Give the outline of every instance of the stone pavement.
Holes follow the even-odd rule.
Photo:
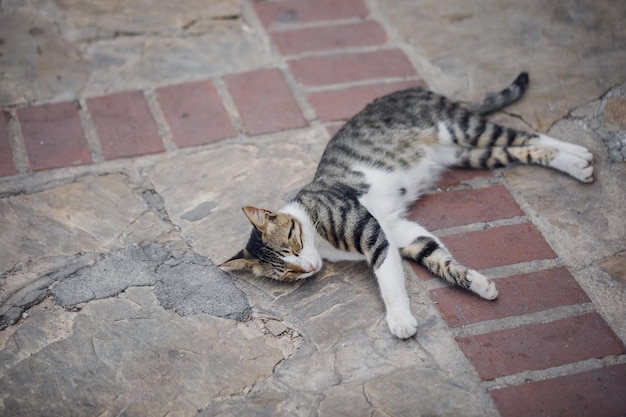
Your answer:
[[[0,382],[0,415],[167,416],[613,416],[626,414],[626,98],[626,26],[626,3],[605,0],[552,2],[396,0],[166,1],[3,0],[0,4]],[[445,175],[437,189],[414,207],[410,215],[440,236],[459,260],[495,279],[501,294],[496,302],[486,302],[434,279],[418,266],[406,265],[412,309],[419,322],[417,337],[402,342],[387,331],[376,283],[364,263],[327,263],[319,275],[294,285],[227,275],[215,266],[243,246],[250,228],[239,207],[250,204],[277,209],[311,178],[325,143],[343,122],[375,97],[406,86],[425,85],[453,97],[479,100],[485,92],[506,86],[522,69],[531,72],[531,86],[524,99],[494,118],[510,125],[540,131],[591,148],[596,158],[597,181],[588,186],[549,170],[521,167],[500,171],[453,171]]]

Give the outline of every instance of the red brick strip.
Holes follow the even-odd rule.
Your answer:
[[[532,223],[517,224],[455,235],[446,236],[441,239],[455,257],[462,263],[474,269],[482,269],[544,259],[555,259],[556,255]]]
[[[92,158],[81,123],[76,102],[61,103],[27,107],[17,109],[17,116],[20,122],[25,145],[31,169],[36,171],[87,164],[92,163]]]
[[[173,136],[173,141],[181,148],[213,143],[222,139],[234,137],[238,134],[233,127],[219,95],[211,80],[197,82],[165,87],[156,90],[157,98]]]
[[[571,317],[547,323],[541,323],[479,335],[456,338],[460,348],[473,365],[483,381],[528,370],[539,370],[593,358],[602,358],[610,355],[625,354],[626,350],[611,330],[597,313],[589,313],[581,316]]]
[[[289,66],[296,79],[305,86],[321,86],[342,83],[391,77],[405,77],[417,75],[416,71],[404,53],[398,49],[392,49],[369,52],[350,54],[309,57],[289,61]]]
[[[224,80],[233,98],[241,116],[247,133],[254,135],[279,131],[307,126],[307,122],[304,118],[298,105],[282,73],[277,69],[264,69],[225,77]]]
[[[13,161],[13,156],[9,136],[8,128],[9,114],[3,111],[0,111],[0,176],[9,176],[17,173],[17,171]]]
[[[361,0],[317,0],[313,1],[301,0],[290,0],[292,1],[270,2],[255,2],[254,7],[257,14],[263,25],[268,28],[287,23],[306,23],[320,21],[330,21],[343,19],[358,18],[362,19],[368,16],[369,12],[365,3]]]
[[[145,155],[165,151],[163,143],[158,133],[156,124],[151,114],[146,100],[142,92],[136,91],[113,94],[102,97],[87,99],[87,105],[101,144],[105,159],[110,160],[120,158]]]
[[[438,183],[437,187],[446,189],[480,177],[489,177],[493,176],[492,171],[488,170],[462,169],[454,169],[445,172]]]
[[[284,31],[270,33],[271,37],[278,49],[280,53],[286,56],[300,54],[308,52],[333,50],[342,48],[371,46],[384,44],[387,40],[387,36],[380,24],[374,21],[368,21],[355,23]]]
[[[385,83],[363,86],[351,87],[342,89],[320,92],[309,93],[308,97],[320,120],[326,122],[344,120],[349,119],[361,110],[374,99],[398,90],[419,86],[425,87],[425,82],[421,80],[403,82]]]
[[[538,417],[558,416],[577,417],[612,417],[626,415],[626,363],[603,368],[522,385],[493,390],[491,394],[502,417],[525,417],[529,416]]]
[[[446,321],[450,327],[458,327],[483,321],[516,316],[537,312],[561,306],[590,302],[588,297],[565,268],[554,268],[526,274],[517,275],[496,280],[500,294],[496,301],[486,301],[457,287],[449,287],[431,290],[430,294]]]
[[[409,212],[409,218],[415,219],[429,230],[433,230],[476,223],[510,218],[525,215],[503,185],[495,185],[488,188],[460,190],[428,195],[419,200],[418,204],[414,205]]]

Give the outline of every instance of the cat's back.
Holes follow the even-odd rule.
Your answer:
[[[444,97],[419,87],[414,87],[389,94],[373,101],[347,122],[330,140],[324,152],[315,178],[331,174],[337,178],[353,173],[355,167],[369,166],[389,170],[408,167],[416,162],[423,154],[422,143],[419,139],[422,132],[433,132],[436,125],[455,104]]]
[[[441,112],[452,104],[448,99],[433,92],[419,87],[415,87],[397,91],[376,99],[370,103],[361,111],[347,122],[335,137],[340,140],[344,137],[349,137],[353,133],[363,134],[384,132],[386,130],[409,128],[414,127],[427,128],[433,125],[439,117]]]

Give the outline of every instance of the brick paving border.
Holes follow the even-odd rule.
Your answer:
[[[281,68],[267,68],[190,83],[160,87],[153,91],[131,91],[67,102],[17,108],[0,112],[0,178],[105,161],[173,151],[189,147],[206,147],[229,138],[246,137],[321,124],[331,133],[336,132],[344,121],[375,97],[407,86],[426,85],[401,49],[385,34],[384,26],[370,15],[364,0],[288,0],[272,2],[255,2],[252,6],[284,64]],[[433,229],[461,262],[496,273],[501,297],[491,303],[434,279],[419,266],[412,266],[462,350],[503,417],[556,415],[603,416],[626,414],[626,348],[597,312],[581,288],[513,198],[503,181],[488,171],[457,170],[444,174],[437,193],[426,197],[410,210],[410,217]]]

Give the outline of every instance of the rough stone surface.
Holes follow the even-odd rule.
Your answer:
[[[67,275],[58,274],[55,278],[55,284],[51,287],[50,291],[56,302],[65,308],[72,309],[78,305],[96,299],[100,299],[115,296],[131,286],[146,286],[155,284],[157,276],[156,271],[158,267],[172,256],[171,252],[165,247],[153,244],[118,249],[106,254],[89,255],[90,261],[87,265]]]
[[[44,343],[46,335],[36,330],[42,319],[29,319],[9,337],[0,353],[3,357],[9,355],[17,342],[29,336],[40,349],[33,348],[30,356],[22,349],[22,360],[15,360],[0,375],[0,413],[5,415],[163,415],[174,409],[178,415],[193,415],[208,404],[214,397],[236,395],[271,374],[273,369],[284,357],[281,350],[264,342],[263,338],[250,340],[245,338],[233,321],[199,314],[184,318],[163,309],[149,287],[129,289],[119,297],[91,302],[74,315],[70,334],[54,343]],[[293,352],[294,342],[288,341],[285,345],[290,345]]]
[[[613,277],[622,281],[626,281],[626,251],[623,251],[607,257],[596,261],[596,265],[597,265],[604,271],[608,273]]]
[[[157,271],[155,293],[164,308],[174,311],[183,316],[201,313],[207,313],[215,316],[238,320],[243,320],[249,317],[251,312],[245,295],[233,283],[232,278],[218,268],[205,258],[198,257],[198,264],[192,260],[174,265],[161,265]]]
[[[174,231],[172,225],[162,222],[156,214],[126,181],[126,177],[120,173],[100,176],[89,176],[67,185],[28,195],[20,195],[0,200],[0,226],[2,230],[0,237],[0,271],[7,271],[19,262],[24,262],[34,257],[72,255],[81,252],[104,252],[147,240],[159,241],[168,239]]]

